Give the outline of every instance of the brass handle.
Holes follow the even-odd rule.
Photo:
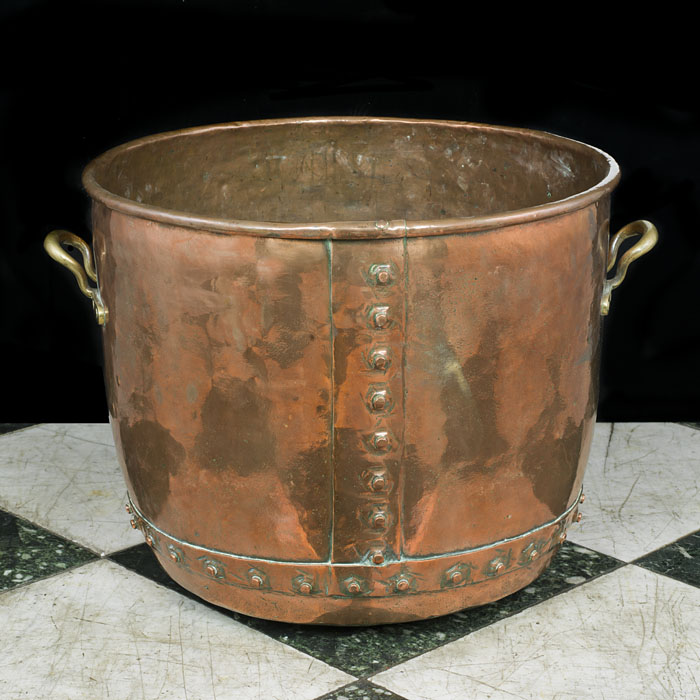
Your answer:
[[[44,240],[44,248],[51,258],[70,270],[74,276],[82,293],[92,300],[98,324],[103,325],[108,321],[108,311],[101,298],[99,287],[91,287],[88,281],[88,277],[97,284],[97,278],[91,249],[81,238],[74,234],[64,230],[54,230],[47,235]],[[64,250],[63,245],[71,246],[79,250],[83,259],[82,266]]]
[[[653,224],[645,220],[638,220],[627,225],[620,229],[610,241],[609,250],[607,272],[611,271],[615,264],[620,246],[625,239],[637,235],[641,236],[640,240],[625,252],[620,259],[615,276],[604,281],[601,304],[601,315],[607,315],[609,311],[612,291],[621,284],[626,275],[627,269],[633,261],[650,251],[656,244],[658,240],[658,231]]]

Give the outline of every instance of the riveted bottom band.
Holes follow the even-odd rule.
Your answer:
[[[167,573],[184,588],[217,605],[248,615],[276,620],[311,624],[364,625],[402,622],[436,616],[497,600],[527,585],[543,571],[565,538],[566,529],[578,516],[579,498],[557,518],[518,536],[480,547],[438,556],[387,561],[378,566],[369,561],[356,563],[290,562],[244,557],[188,543],[164,532],[144,517],[130,500],[128,509]]]

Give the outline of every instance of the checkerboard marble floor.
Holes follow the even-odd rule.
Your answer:
[[[528,588],[495,603],[429,621],[369,628],[316,628],[258,620],[213,607],[187,593],[164,574],[123,510],[126,496],[109,425],[3,425],[0,436],[0,698],[236,699],[421,700],[538,698],[564,700],[585,699],[700,698],[700,432],[694,424],[615,424],[598,424],[586,477],[583,523],[575,527],[550,568]]]

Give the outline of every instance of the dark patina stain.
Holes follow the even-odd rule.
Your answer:
[[[251,347],[247,347],[243,353],[244,358],[253,369],[255,373],[255,375],[265,381],[268,379],[268,373],[264,358]]]
[[[329,495],[331,474],[330,473],[330,446],[325,444],[299,453],[297,458],[281,472],[281,479],[290,502],[294,504],[300,523],[309,542],[314,549],[319,559],[325,559],[329,553],[330,504]]]
[[[526,448],[522,466],[523,472],[532,483],[533,493],[539,501],[547,505],[553,514],[558,514],[565,509],[576,474],[584,433],[584,422],[576,424],[570,417],[567,421],[563,435],[559,438],[555,437],[556,425],[560,416],[567,409],[566,404],[558,389],[560,372],[555,360],[549,358],[547,365],[555,393],[553,400],[542,412],[536,424],[528,431]]]
[[[315,340],[315,334],[309,330],[302,295],[302,282],[301,271],[291,265],[272,280],[264,283],[258,279],[255,288],[262,307],[261,330],[262,338],[255,343],[255,347],[261,349],[264,357],[271,359],[284,369],[290,367],[301,359],[307,346]],[[265,240],[256,241],[256,252],[262,257],[268,254]]]
[[[335,561],[356,561],[356,549],[364,546],[366,552],[367,533],[358,517],[359,512],[368,506],[366,475],[374,468],[378,466],[377,461],[371,459],[362,444],[362,438],[359,431],[353,428],[335,428],[334,435],[334,488],[333,495],[334,505],[333,518],[334,522],[333,537],[334,557]],[[392,505],[395,501],[392,495],[384,494]],[[392,468],[387,464],[387,473]]]
[[[402,460],[404,473],[411,476],[405,480],[404,493],[404,502],[414,504],[419,503],[423,495],[435,492],[439,479],[438,469],[431,468],[419,459],[415,445],[407,443]],[[416,534],[417,529],[421,521],[420,517],[414,517],[414,513],[408,512],[404,521],[404,529],[405,535],[402,541],[402,553],[404,553],[403,546],[405,542],[412,542]]]
[[[469,470],[490,469],[492,461],[508,451],[508,442],[499,434],[497,426],[497,408],[494,398],[494,386],[497,378],[499,337],[502,330],[498,322],[492,321],[484,328],[477,352],[466,360],[461,367],[464,384],[454,373],[444,382],[441,397],[447,413],[444,431],[448,442],[442,459],[448,463],[460,462],[466,458],[470,461]]]
[[[593,294],[589,309],[589,323],[587,343],[588,356],[585,361],[589,363],[588,388],[588,398],[583,420],[579,423],[568,417],[562,437],[555,437],[556,425],[568,409],[559,389],[560,381],[560,368],[555,358],[551,358],[546,362],[554,394],[552,401],[542,412],[537,422],[528,432],[523,471],[532,483],[535,496],[550,508],[552,514],[560,514],[565,508],[576,476],[586,423],[594,418],[597,409],[598,395],[598,378],[601,348],[600,339],[600,294]],[[594,249],[592,274],[596,283],[604,277],[604,251]],[[605,239],[606,229],[601,232],[595,220],[589,223],[599,238]],[[605,218],[605,211],[600,216]]]
[[[347,371],[348,357],[357,345],[357,340],[358,330],[353,328],[343,328],[341,329],[336,329],[334,340],[334,384],[337,390],[346,381],[347,375]]]
[[[153,407],[151,400],[141,393],[137,392],[133,392],[129,398],[128,404],[128,408],[130,415],[151,415]]]
[[[457,362],[456,355],[447,343],[441,360],[447,368],[451,363],[455,370],[444,372],[440,397],[445,415],[444,432],[446,443],[441,462],[447,465],[468,462],[467,471],[490,469],[492,461],[508,449],[508,442],[498,433],[496,415],[497,408],[493,399],[498,357],[499,324],[491,321],[484,330],[478,350],[460,366]]]
[[[443,465],[466,464],[465,468],[470,471],[490,468],[490,461],[507,450],[508,444],[497,431],[496,407],[493,401],[501,328],[497,321],[491,321],[482,332],[478,350],[461,365],[458,354],[449,342],[444,315],[445,281],[449,276],[444,266],[436,261],[449,258],[449,249],[444,241],[434,240],[429,244],[431,278],[417,290],[413,300],[413,313],[421,315],[420,326],[429,330],[430,348],[435,363],[441,367],[441,382],[440,403],[445,414],[444,433],[446,442],[441,461]]]
[[[268,420],[272,404],[256,387],[256,380],[252,378],[246,381],[235,379],[220,380],[209,392],[202,408],[201,415],[203,428],[195,443],[195,453],[202,468],[218,472],[235,468],[236,473],[245,476],[270,467],[275,462],[275,437],[269,427]]]
[[[127,473],[144,514],[153,519],[157,518],[168,497],[170,477],[177,474],[185,458],[185,451],[181,444],[174,439],[168,430],[158,423],[150,420],[141,420],[131,425],[123,418],[119,423],[119,427]]]
[[[343,480],[349,476],[352,490],[356,490],[355,484],[359,474],[364,470],[376,466],[376,460],[372,460],[369,456],[366,449],[363,445],[359,431],[353,428],[344,428],[336,427],[334,431],[335,442],[334,447],[334,457],[336,464],[336,476],[337,480]],[[349,469],[343,470],[342,465],[351,465]]]
[[[153,328],[143,324],[138,324],[130,339],[133,353],[139,357],[143,367],[148,368],[153,362],[154,353],[160,347],[160,339],[155,332]],[[145,389],[150,388],[150,384],[152,380],[149,372],[144,372],[144,379]],[[148,309],[146,313],[152,313]]]

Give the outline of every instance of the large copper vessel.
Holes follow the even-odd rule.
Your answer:
[[[107,152],[86,167],[83,182],[93,201],[93,260],[87,244],[63,230],[48,234],[47,252],[71,268],[103,326],[106,380],[112,426],[130,497],[127,508],[167,573],[181,585],[217,605],[263,618],[317,624],[378,624],[427,618],[495,600],[526,586],[546,568],[576,517],[596,413],[601,318],[630,261],[655,245],[656,231],[647,221],[634,222],[608,242],[609,200],[620,175],[615,161],[596,148],[560,137],[528,130],[454,122],[360,117],[277,120],[219,125],[146,137]],[[606,279],[624,237],[642,236],[621,258],[614,278]],[[62,244],[81,248],[87,272],[62,249]]]

